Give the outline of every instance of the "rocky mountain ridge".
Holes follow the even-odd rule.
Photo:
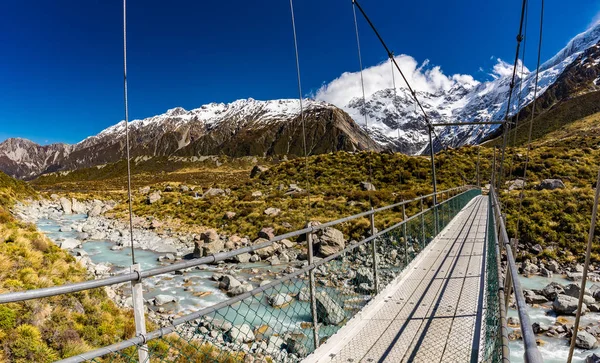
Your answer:
[[[146,156],[184,156],[217,155],[239,156],[304,155],[304,149],[299,100],[258,101],[253,99],[239,100],[229,104],[213,103],[188,111],[180,107],[169,110],[163,114],[140,120],[134,120],[129,124],[131,157]],[[44,173],[89,167],[118,161],[125,157],[125,123],[123,121],[74,145],[56,144],[41,146],[25,139],[9,139],[0,144],[0,169],[12,176],[24,179],[33,178]],[[332,105],[307,99],[303,102],[308,151],[313,154],[342,150],[351,151],[367,149],[376,150],[381,149],[346,113]]]

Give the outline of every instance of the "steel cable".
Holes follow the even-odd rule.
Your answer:
[[[125,122],[126,148],[127,170],[127,189],[128,197],[129,219],[129,225],[131,246],[132,264],[136,264],[135,257],[133,231],[132,193],[131,190],[131,177],[130,154],[130,149],[128,119],[128,98],[127,75],[127,45],[126,4],[126,0],[123,0],[123,55],[124,77],[124,102]]]

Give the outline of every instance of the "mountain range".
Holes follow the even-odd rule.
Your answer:
[[[180,107],[170,109],[166,113],[129,123],[131,156],[167,156],[226,155],[233,156],[304,155],[300,101],[287,99],[267,101],[244,99],[227,104],[213,103],[188,111]],[[367,97],[364,104],[362,97],[353,98],[347,104],[335,106],[325,102],[307,99],[303,101],[307,148],[310,154],[338,151],[374,150],[379,151],[387,149],[410,154],[423,153],[428,147],[427,129],[422,116],[415,108],[415,102],[407,88],[397,87],[378,90]],[[12,176],[23,179],[31,179],[45,173],[89,167],[117,161],[125,157],[125,123],[123,121],[75,144],[54,144],[42,146],[25,139],[12,138],[0,143],[0,170]],[[576,36],[559,52],[540,67],[538,93],[539,99],[537,112],[544,112],[559,103],[600,89],[600,23]],[[508,74],[483,83],[467,77],[453,79],[452,85],[437,92],[416,92],[431,122],[458,122],[503,120],[507,109],[508,92],[511,79]],[[478,143],[491,137],[499,132],[499,125],[447,127],[436,130],[445,144],[454,147],[466,144]],[[518,72],[510,115],[519,115],[522,121],[530,114],[534,94],[535,72]],[[444,146],[435,140],[433,147],[438,150]],[[367,126],[363,109],[367,115]]]

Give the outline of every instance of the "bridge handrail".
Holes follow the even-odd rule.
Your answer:
[[[492,206],[498,226],[498,239],[500,246],[503,246],[507,259],[507,268],[505,281],[509,280],[510,286],[505,286],[505,293],[508,298],[511,286],[514,292],[518,314],[520,321],[520,328],[524,344],[525,351],[524,354],[525,362],[530,363],[543,363],[543,358],[538,348],[530,319],[527,310],[527,306],[520,281],[518,271],[509,238],[506,230],[505,223],[496,191],[492,183],[490,187],[490,193]]]
[[[241,254],[252,252],[269,247],[274,243],[282,240],[314,232],[332,226],[366,216],[370,216],[383,211],[429,198],[446,193],[474,189],[474,186],[468,185],[429,194],[412,199],[374,209],[350,216],[276,236],[268,241],[258,244],[230,251],[217,253],[204,257],[176,263],[170,265],[137,272],[125,273],[105,278],[38,289],[0,294],[0,304],[30,300],[77,292],[128,282],[140,281],[141,279],[195,267],[206,264],[210,264],[229,259]]]
[[[317,268],[318,267],[338,258],[346,253],[383,236],[402,225],[418,218],[433,209],[433,207],[424,210],[405,219],[385,229],[348,246],[342,250],[332,255],[309,264],[300,269],[296,270],[281,277],[269,283],[224,301],[186,315],[171,320],[169,325],[145,334],[136,336],[129,339],[118,342],[108,346],[99,348],[58,361],[56,363],[78,363],[90,360],[131,347],[144,345],[151,340],[160,338],[176,331],[177,326],[193,321],[216,311],[233,305],[249,297],[254,296],[283,283]],[[441,205],[474,189],[480,189],[471,185],[438,192],[439,194],[455,190],[463,191],[437,205]],[[315,227],[332,226],[331,222],[310,228],[301,229],[306,233],[320,229]],[[430,194],[425,196],[396,204],[397,205],[418,201],[424,198],[430,197],[434,194]],[[364,215],[367,212],[344,218],[332,222],[345,221],[352,217]],[[379,211],[391,208],[391,206],[387,206],[382,208],[371,210],[369,214]],[[269,242],[277,240],[277,236]],[[157,269],[146,271],[149,272]]]

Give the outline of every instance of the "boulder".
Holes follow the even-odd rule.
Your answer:
[[[259,165],[255,165],[252,169],[250,174],[250,178],[254,178],[256,177],[262,173],[268,170],[268,167]]]
[[[64,197],[61,197],[59,201],[62,211],[63,209],[64,214],[72,214],[72,204],[70,200]]]
[[[255,191],[251,193],[251,196],[256,198],[264,196],[262,195],[264,194],[260,191]]]
[[[550,271],[554,273],[559,273],[563,270],[560,267],[560,266],[557,261],[553,260],[550,260],[547,264],[546,268]]]
[[[346,317],[344,310],[328,293],[324,291],[320,291],[315,295],[317,308],[318,321],[323,323],[327,325],[337,325],[344,321]]]
[[[298,193],[303,193],[301,192],[305,191],[296,184],[290,184],[289,187],[285,193],[286,195],[290,195]]]
[[[524,264],[521,268],[522,269],[522,273],[527,275],[536,274],[538,273],[539,269],[539,267],[528,260],[526,260]]]
[[[520,179],[517,179],[515,180],[508,181],[504,184],[508,185],[508,189],[509,191],[516,190],[520,190],[524,188],[525,184],[525,182],[524,181]]]
[[[306,302],[310,301],[310,291],[308,288],[304,287],[305,288],[302,288],[296,296],[299,301]]]
[[[186,185],[180,185],[179,189],[181,193],[186,193],[190,191],[190,188]]]
[[[161,195],[160,192],[156,191],[152,193],[147,197],[147,204],[153,204],[160,200],[161,199]]]
[[[564,292],[564,287],[560,284],[556,282],[552,282],[549,284],[541,290],[542,295],[543,295],[550,300],[554,300],[557,296],[557,295],[565,293]]]
[[[199,243],[198,242],[194,242],[194,245],[193,258],[201,258],[202,256],[202,250]]]
[[[233,219],[236,215],[236,213],[231,211],[229,211],[225,213],[224,218],[229,220]]]
[[[580,292],[581,292],[581,288],[579,284],[569,284],[565,287],[564,292],[564,294],[572,297],[579,298]],[[588,289],[585,289],[584,294],[585,295],[591,296],[591,294]]]
[[[554,300],[552,304],[552,308],[557,314],[570,315],[575,315],[576,313],[578,303],[578,299],[567,295],[558,295]],[[585,302],[582,307],[582,314],[584,314],[588,309]]]
[[[270,207],[264,210],[264,214],[268,215],[269,216],[274,217],[280,214],[281,212],[282,211],[278,208]]]
[[[550,190],[561,189],[565,188],[565,184],[559,179],[546,179],[542,180],[538,187],[538,189],[543,190]]]
[[[275,237],[274,230],[274,228],[270,227],[265,227],[261,229],[258,234],[258,237],[261,238],[269,240]]]
[[[94,217],[99,216],[102,212],[102,206],[98,204],[97,204],[93,206],[88,213],[88,217]]]
[[[69,250],[81,247],[81,241],[78,240],[73,238],[68,238],[66,239],[60,243],[60,246],[61,248]]]
[[[365,191],[375,191],[376,189],[374,185],[372,183],[368,182],[361,182],[360,185],[361,189]]]
[[[541,254],[543,251],[543,249],[541,245],[540,244],[536,244],[530,247],[530,251],[534,253],[535,254]]]
[[[83,203],[79,202],[76,198],[72,198],[72,213],[77,214],[86,214],[86,207]]]
[[[342,232],[332,227],[328,227],[319,231],[318,253],[323,256],[329,256],[334,254],[344,249],[345,247],[345,240]]]
[[[70,226],[62,226],[59,228],[59,232],[70,232],[72,231],[72,227]]]
[[[231,297],[239,295],[253,290],[253,288],[251,284],[246,283],[239,286],[235,287],[232,288],[227,291],[227,295],[231,296]]]
[[[526,294],[525,297],[526,303],[533,304],[541,304],[545,303],[549,301],[545,296],[533,293],[531,294]]]
[[[576,339],[576,343],[575,341],[576,346],[582,349],[593,349],[597,347],[597,341],[595,337],[591,334],[585,331],[578,331],[577,334]]]
[[[220,288],[225,290],[229,290],[232,288],[243,285],[242,284],[242,283],[232,276],[230,275],[223,275],[220,280],[219,287]]]
[[[202,247],[202,256],[207,256],[212,255],[221,251],[224,249],[224,243],[223,241],[219,239],[219,240],[212,243],[205,243]]]
[[[143,187],[139,189],[139,193],[145,195],[149,193],[151,189],[150,188],[149,186],[144,186],[146,187]]]
[[[201,233],[200,238],[205,244],[208,243],[212,243],[217,242],[221,239],[220,238],[219,234],[213,229],[209,229]]]
[[[308,351],[305,345],[303,344],[301,339],[295,337],[291,337],[287,339],[286,344],[286,349],[288,353],[293,354],[299,357],[303,358],[307,356],[308,355]]]
[[[533,332],[536,334],[542,334],[546,332],[550,329],[548,325],[541,323],[536,322],[532,324],[532,326]]]
[[[595,353],[592,354],[586,357],[585,363],[600,363],[600,356]]]
[[[273,244],[272,245],[256,250],[254,253],[262,259],[266,259],[272,256],[273,256],[276,251],[276,246],[277,245]],[[259,238],[252,243],[254,244],[261,244],[267,242],[268,242],[268,240],[263,238]]]
[[[160,294],[160,295],[155,296],[153,300],[152,300],[154,305],[156,306],[160,306],[173,302],[177,302],[177,298],[173,296],[164,294]]]
[[[238,263],[247,263],[250,261],[251,257],[252,256],[248,253],[243,253],[234,257],[234,260]]]
[[[284,293],[281,293],[267,297],[267,300],[269,304],[273,307],[278,308],[282,307],[288,304],[292,301],[292,297],[289,295]]]
[[[255,340],[255,336],[250,326],[246,324],[239,325],[235,325],[229,330],[225,334],[225,338],[229,341],[233,343],[240,344],[247,343],[251,342]]]
[[[202,196],[203,198],[210,197],[218,196],[223,195],[225,194],[225,190],[218,188],[209,188]]]

